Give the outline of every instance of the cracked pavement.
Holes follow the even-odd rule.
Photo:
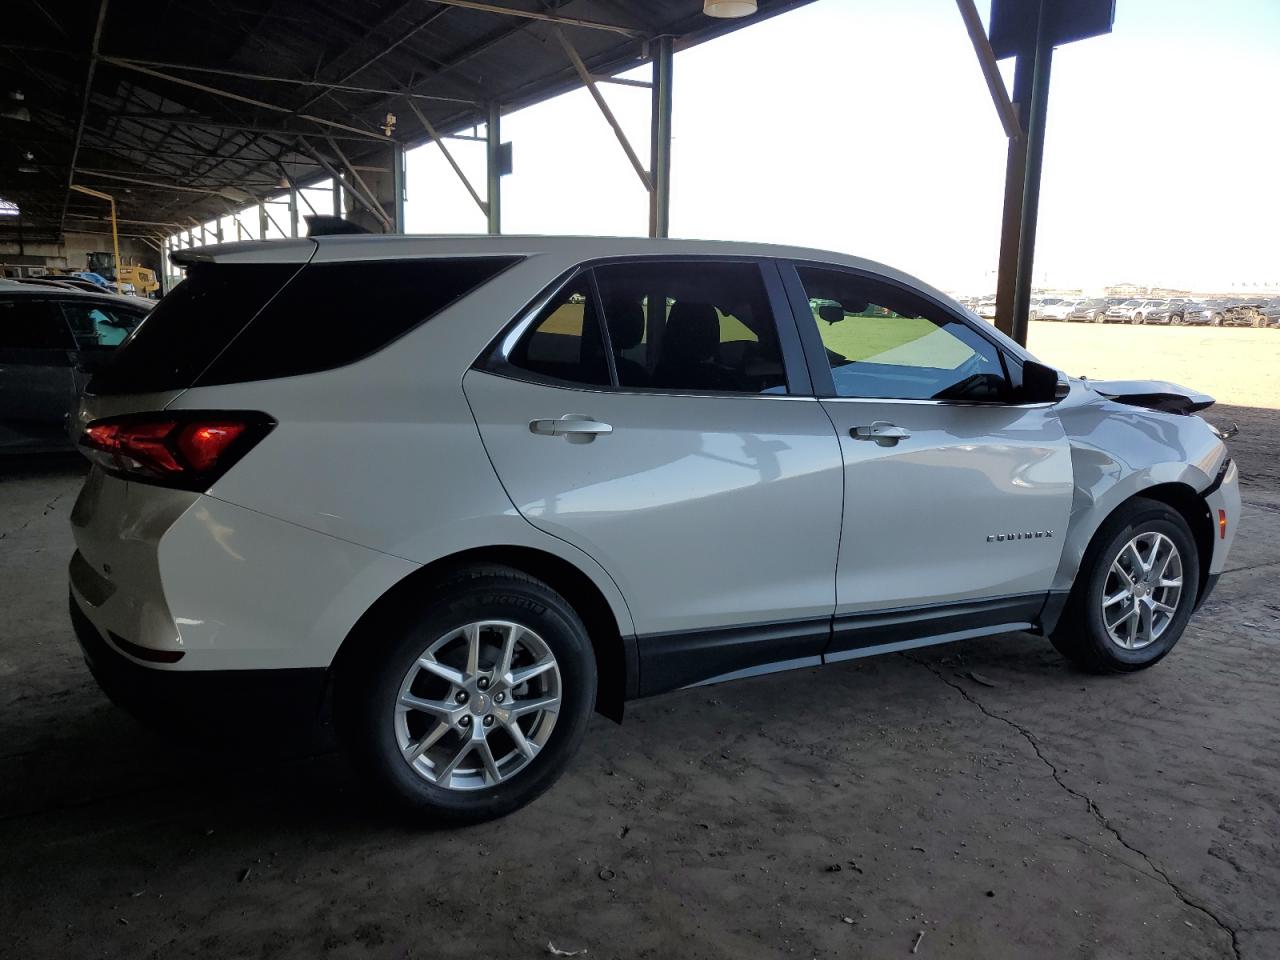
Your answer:
[[[546,956],[546,942],[593,957],[882,957],[915,952],[920,958],[1244,958],[1280,957],[1280,608],[1280,411],[1223,407],[1213,419],[1235,419],[1247,512],[1227,575],[1166,661],[1136,676],[1099,678],[1074,671],[1040,638],[1012,635],[685,691],[630,705],[622,728],[596,717],[573,769],[544,799],[497,824],[452,831],[415,828],[368,799],[340,758],[283,741],[276,757],[195,748],[185,730],[166,740],[136,725],[101,696],[80,661],[66,620],[64,566],[71,547],[66,520],[78,483],[76,458],[54,458],[0,474],[0,845],[7,956],[368,957]]]

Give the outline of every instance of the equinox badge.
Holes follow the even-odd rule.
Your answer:
[[[993,534],[986,536],[987,542],[1000,542],[1031,539],[1052,538],[1055,533],[1051,530],[1043,531],[1021,532],[1015,533]]]

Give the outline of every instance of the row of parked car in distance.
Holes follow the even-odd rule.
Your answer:
[[[1194,300],[1187,298],[1155,299],[1133,298],[1095,298],[1079,299],[1047,297],[1032,299],[1029,314],[1031,320],[1142,324],[1280,327],[1280,298],[1266,299],[1226,299]],[[994,319],[996,302],[993,297],[966,303],[984,319]]]

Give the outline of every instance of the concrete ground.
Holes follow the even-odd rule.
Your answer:
[[[290,753],[283,760],[197,748],[184,730],[164,739],[135,724],[100,695],[80,659],[66,619],[64,565],[72,546],[66,522],[82,469],[74,457],[0,466],[0,896],[3,912],[0,957],[531,957],[586,949],[586,957],[892,957],[1004,958],[1065,957],[1275,958],[1280,955],[1280,595],[1280,413],[1272,409],[1219,407],[1212,419],[1239,421],[1243,432],[1234,443],[1247,507],[1228,573],[1169,659],[1137,677],[1097,678],[1070,669],[1043,639],[1015,635],[676,693],[631,705],[623,727],[595,717],[582,753],[552,793],[504,821],[459,831],[415,827],[370,799],[338,756]]]

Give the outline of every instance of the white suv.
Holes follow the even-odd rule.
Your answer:
[[[625,700],[697,684],[1016,630],[1045,634],[1070,658],[1095,670],[1135,671],[1164,657],[1223,568],[1240,511],[1235,468],[1214,430],[1192,413],[1213,400],[1166,384],[1069,381],[939,292],[887,267],[832,253],[756,245],[635,239],[334,237],[186,250],[175,256],[189,273],[90,383],[74,430],[94,464],[71,517],[78,549],[71,562],[72,617],[91,668],[109,694],[153,720],[186,731],[190,717],[215,726],[281,706],[332,719],[350,755],[396,796],[437,816],[477,820],[511,811],[549,787],[575,752],[593,708],[620,720]]]

